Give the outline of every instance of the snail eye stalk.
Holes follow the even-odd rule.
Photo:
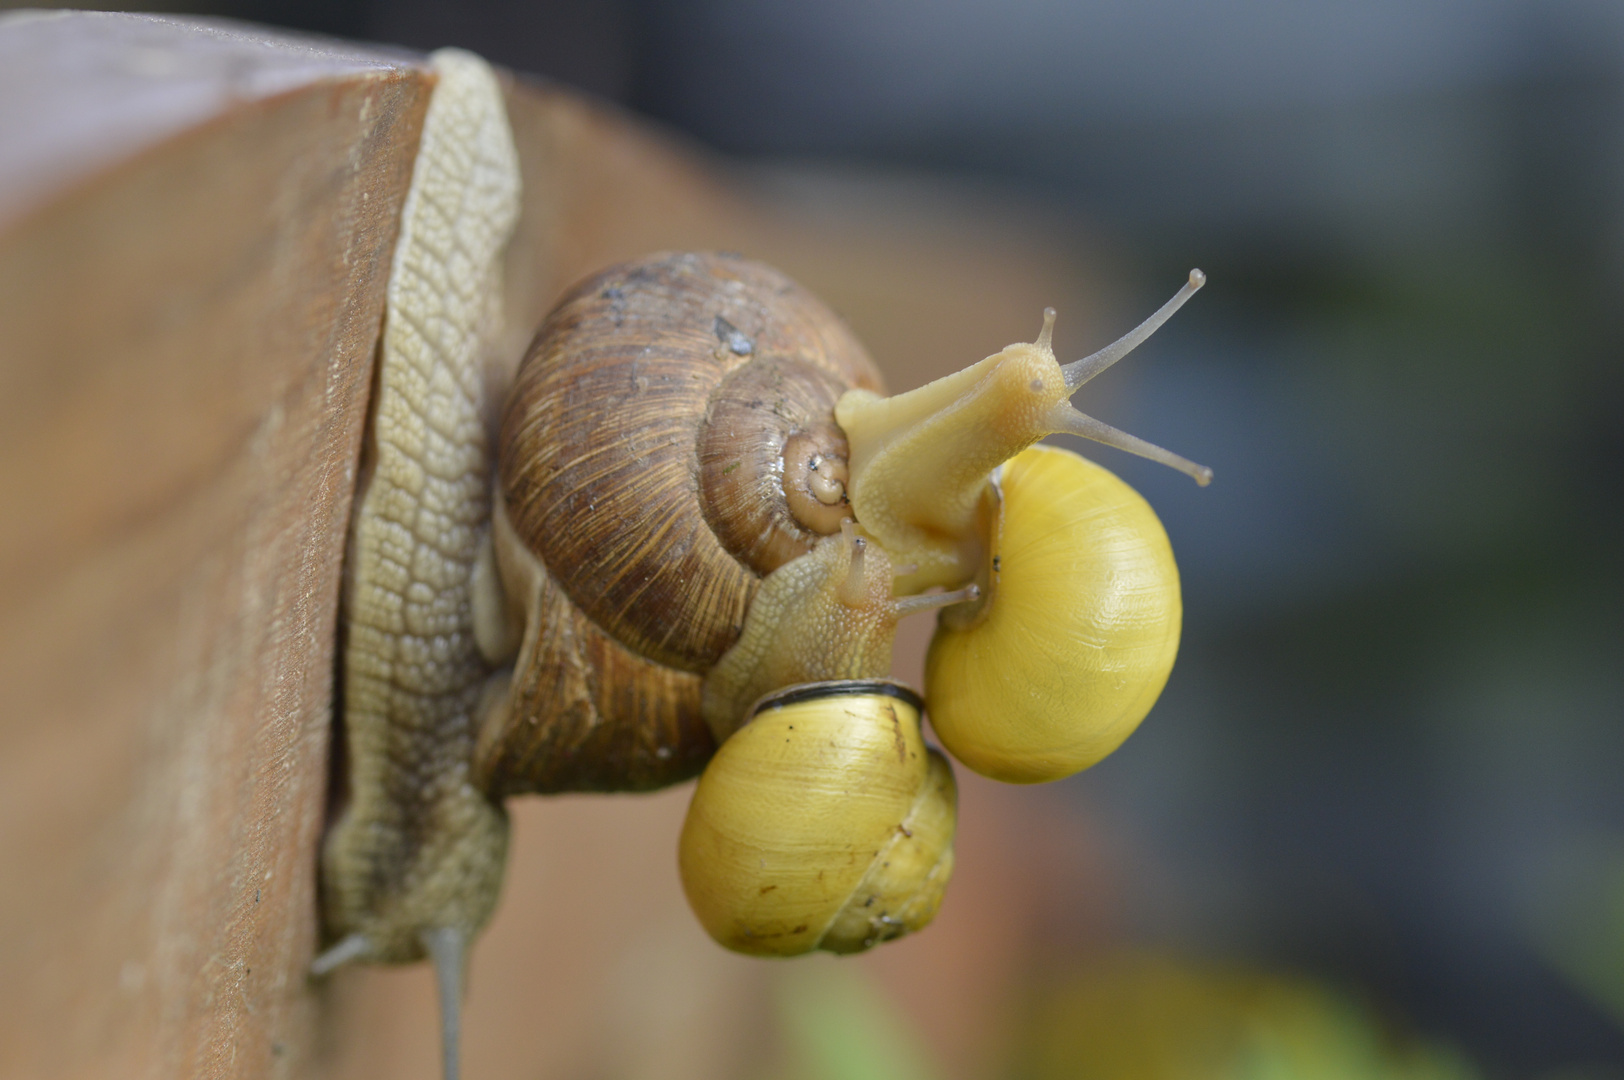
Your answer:
[[[1183,457],[1104,423],[1079,411],[1064,402],[1057,406],[1052,420],[1054,431],[1068,433],[1101,443],[1170,467],[1188,475],[1200,486],[1208,486],[1214,474],[1211,468],[1194,463]]]
[[[1050,421],[1054,431],[1077,435],[1165,465],[1188,475],[1201,486],[1209,485],[1213,476],[1212,470],[1083,414],[1064,401],[1056,405]],[[1068,395],[1130,353],[1154,333],[1206,283],[1206,275],[1199,269],[1192,269],[1185,285],[1153,315],[1123,337],[1089,356],[1061,367]],[[1039,344],[1048,344],[1054,319],[1054,309],[1045,310],[1045,325],[1039,337]]]
[[[854,524],[848,519],[842,526],[842,542],[847,545],[850,553],[847,571],[836,587],[836,594],[843,605],[854,608],[862,606],[867,601],[868,585],[865,569],[865,552],[868,542],[857,535]]]
[[[898,598],[895,602],[895,609],[899,618],[922,612],[934,610],[977,600],[981,595],[981,588],[973,583],[956,590],[930,594],[923,594]]]
[[[460,1073],[461,1010],[467,966],[467,935],[457,927],[437,927],[424,930],[420,937],[435,969],[441,1018],[443,1073],[444,1080],[458,1080]]]
[[[1147,339],[1164,324],[1207,282],[1206,274],[1199,269],[1192,269],[1184,286],[1165,304],[1136,328],[1106,347],[1082,359],[1061,367],[1068,393],[1074,391],[1130,353]],[[1047,344],[1054,318],[1054,309],[1045,310],[1045,325],[1040,337],[1040,343]]]

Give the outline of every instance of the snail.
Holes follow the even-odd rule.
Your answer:
[[[1052,308],[1039,335],[923,388],[887,398],[873,362],[837,316],[779,272],[739,256],[664,252],[602,271],[567,292],[543,323],[505,396],[495,450],[487,445],[482,363],[500,325],[499,257],[516,212],[519,175],[494,75],[472,55],[445,49],[432,59],[437,75],[390,279],[378,378],[347,567],[342,709],[347,790],[322,852],[326,950],[311,967],[321,975],[346,962],[433,959],[440,976],[446,1076],[456,1076],[459,1001],[468,946],[496,906],[508,833],[502,799],[524,793],[651,790],[700,774],[679,850],[684,887],[702,924],[726,947],[770,954],[859,950],[928,923],[951,871],[956,789],[945,757],[922,743],[919,695],[886,680],[898,619],[939,608],[924,697],[944,747],[972,769],[1022,782],[1066,776],[1115,748],[1155,702],[1174,660],[1181,614],[1176,567],[1156,516],[1121,481],[1070,453],[1031,445],[1053,431],[1077,433],[1211,479],[1209,471],[1076,412],[1070,393],[1135,347],[1203,284],[1200,272],[1147,322],[1107,349],[1062,368],[1051,350]]]
[[[1002,466],[989,490],[995,521],[986,566],[986,602],[945,610],[927,653],[926,684],[934,731],[954,757],[979,773],[1007,782],[1030,783],[1059,779],[1091,766],[1118,747],[1150,710],[1169,676],[1179,640],[1182,610],[1178,575],[1166,534],[1143,497],[1108,471],[1067,450],[1037,444]]]
[[[957,793],[950,766],[940,751],[925,748],[920,730],[921,699],[909,688],[886,680],[896,623],[903,616],[975,600],[979,586],[926,596],[893,597],[893,569],[886,554],[860,536],[849,518],[840,532],[764,578],[737,641],[705,677],[701,709],[721,748],[703,772],[690,805],[679,846],[679,869],[690,906],[712,937],[727,948],[755,955],[792,956],[816,950],[850,954],[925,926],[934,917],[952,869]]]
[[[824,682],[792,687],[765,698],[755,706],[747,723],[723,744],[699,780],[679,841],[679,867],[690,906],[712,937],[730,949],[757,955],[793,956],[817,949],[838,953],[858,952],[927,924],[935,914],[953,864],[956,788],[946,757],[924,745],[920,730],[921,699],[902,685],[877,680]]]

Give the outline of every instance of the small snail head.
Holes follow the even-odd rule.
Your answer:
[[[927,666],[927,698],[937,734],[953,754],[979,772],[1013,782],[1050,781],[1087,767],[1114,749],[1141,721],[1165,685],[1177,648],[1182,613],[1177,571],[1165,533],[1143,499],[1107,471],[1065,451],[1032,446],[1042,436],[1060,431],[1080,435],[1170,465],[1206,485],[1211,470],[1103,424],[1071,407],[1069,395],[1141,343],[1205,283],[1205,274],[1195,269],[1178,293],[1141,326],[1103,350],[1062,367],[1050,347],[1055,313],[1049,308],[1036,341],[1015,344],[956,374],[890,399],[857,389],[842,396],[835,414],[850,443],[849,498],[864,529],[899,562],[913,565],[897,579],[899,592],[974,582],[982,589],[977,601],[943,612]]]
[[[1211,480],[1211,470],[1089,417],[1070,406],[1070,394],[1140,345],[1205,283],[1205,274],[1193,269],[1185,286],[1139,327],[1104,349],[1064,367],[1057,362],[1050,343],[1056,312],[1045,309],[1043,329],[1033,343],[1016,343],[970,367],[910,392],[886,399],[866,389],[847,392],[836,406],[836,417],[850,444],[848,493],[858,520],[900,561],[917,566],[900,584],[902,592],[962,581],[986,552],[976,523],[991,470],[1046,435],[1066,431],[1178,468],[1204,486]]]
[[[739,640],[705,677],[702,704],[704,716],[719,744],[742,725],[750,706],[766,694],[798,683],[883,678],[890,670],[896,622],[905,615],[975,599],[980,589],[974,583],[952,592],[897,598],[893,596],[893,564],[883,548],[868,541],[848,518],[839,534],[825,539],[810,554],[785,565],[765,578],[752,604]]]

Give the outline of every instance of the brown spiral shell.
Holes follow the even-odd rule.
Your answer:
[[[479,736],[475,768],[491,792],[650,789],[694,775],[714,749],[699,713],[700,677],[735,642],[761,576],[809,549],[828,527],[808,528],[791,512],[784,493],[784,443],[842,454],[844,445],[831,411],[848,388],[882,389],[878,371],[847,327],[818,300],[772,268],[732,255],[663,253],[609,269],[575,287],[548,316],[523,363],[508,398],[499,439],[496,551],[510,602],[528,613],[506,709],[493,710]]]

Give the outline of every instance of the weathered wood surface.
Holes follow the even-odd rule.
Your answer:
[[[243,28],[138,17],[77,15],[0,21],[0,871],[0,1077],[428,1076],[437,1070],[430,975],[423,968],[346,970],[318,987],[303,976],[316,939],[315,856],[324,807],[339,574],[384,282],[429,84],[415,58],[377,50],[277,39]],[[920,215],[918,197],[759,198],[678,141],[557,89],[514,80],[508,102],[524,171],[525,207],[508,259],[509,365],[561,290],[602,265],[659,248],[730,248],[775,262],[843,310],[902,387],[1032,336],[1045,302],[1084,326],[1083,278],[1056,248],[954,204]],[[502,909],[474,956],[465,1045],[467,1075],[731,1076],[757,1072],[772,1040],[767,989],[781,968],[726,955],[705,940],[682,903],[673,854],[687,789],[654,797],[517,801],[512,865]],[[959,875],[936,928],[859,963],[900,989],[960,1076],[983,1054],[1030,924],[1035,870],[1012,854],[1040,806],[964,779]],[[904,676],[917,680],[923,625],[900,646]]]
[[[0,26],[3,54],[26,62],[5,76],[8,220],[0,237],[0,866],[0,1076],[302,1075],[316,1009],[302,973],[313,942],[314,847],[322,825],[337,586],[384,282],[430,84],[414,67],[336,52],[316,53],[138,19],[57,16]],[[19,98],[36,110],[21,127],[67,127],[36,139],[12,138]],[[113,117],[96,117],[104,93]]]

